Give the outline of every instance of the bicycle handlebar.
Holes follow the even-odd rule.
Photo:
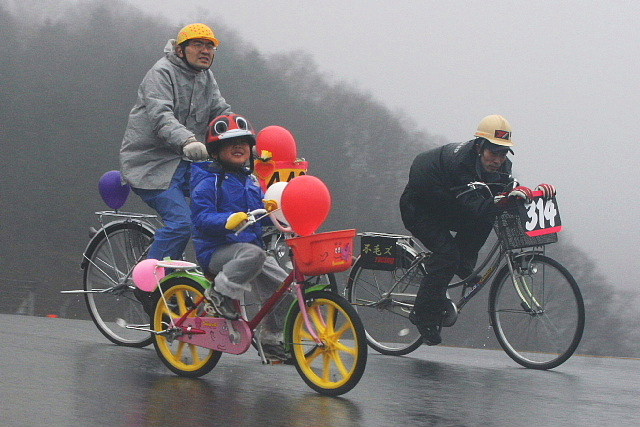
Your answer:
[[[248,227],[264,217],[268,214],[267,210],[263,208],[259,208],[261,209],[256,209],[247,213],[248,219],[235,231],[234,235],[238,235],[242,232]]]
[[[459,193],[454,197],[458,198],[466,194],[479,189],[486,190],[490,197],[497,198],[502,197],[499,195],[495,195],[491,189],[491,185],[498,186],[496,185],[504,186],[504,191],[507,192],[519,185],[519,182],[515,178],[511,177],[512,179],[509,183],[505,184],[500,183],[489,183],[481,182],[477,181],[471,182],[463,186],[455,187],[454,190],[461,190],[465,188],[469,188],[468,189]]]
[[[248,227],[253,224],[267,216],[270,216],[277,211],[281,209],[279,208],[268,211],[267,209],[261,208],[248,212],[247,215],[248,217],[244,224],[237,229],[234,234],[237,235],[244,231]],[[282,225],[278,220],[271,216],[272,221],[277,228],[282,231],[291,233],[293,231],[290,227],[286,227]]]
[[[506,192],[494,196],[490,188],[486,183],[480,182],[472,182],[466,185],[470,188],[462,192],[455,197],[458,198],[463,195],[472,191],[474,191],[480,188],[485,189],[489,192],[496,202],[506,197]],[[543,191],[537,190],[533,190],[532,193],[533,197],[540,197],[544,195]],[[516,183],[518,181],[513,181]]]
[[[489,195],[493,197],[493,194],[490,188],[486,183],[482,182],[472,182],[467,184],[466,183],[467,190],[463,191],[456,195],[456,198],[459,198],[464,195],[473,191],[475,191],[479,189],[485,189],[488,191]]]

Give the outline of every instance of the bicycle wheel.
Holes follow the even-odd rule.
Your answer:
[[[323,345],[317,345],[308,329],[298,304],[291,312],[294,320],[288,341],[294,357],[294,363],[298,372],[309,387],[324,395],[337,396],[348,392],[360,381],[366,365],[367,349],[364,328],[355,310],[343,297],[327,291],[317,291],[307,294],[307,305],[310,320]]]
[[[398,246],[399,252],[399,260],[393,271],[374,270],[363,268],[359,259],[353,266],[349,276],[346,288],[346,295],[349,302],[353,305],[365,326],[367,342],[370,347],[379,352],[386,355],[406,355],[417,349],[423,342],[420,334],[416,327],[409,321],[408,317],[414,303],[417,292],[423,278],[426,273],[422,264],[412,265],[418,254],[402,246]]]
[[[116,319],[121,318],[129,325],[149,325],[149,318],[141,304],[133,294],[134,285],[130,275],[135,265],[146,256],[147,250],[153,239],[153,230],[149,225],[134,221],[122,221],[111,223],[99,230],[87,247],[82,265],[84,270],[83,283],[87,307],[92,319],[102,334],[115,344],[133,347],[144,347],[153,342],[149,332],[122,328],[116,324]]]
[[[538,254],[528,254],[515,258],[513,281],[507,265],[503,267],[492,284],[489,299],[489,311],[495,334],[502,348],[513,360],[525,367],[535,369],[550,369],[558,366],[567,360],[574,352],[582,337],[585,319],[585,311],[582,295],[574,278],[560,263],[546,256]]]
[[[176,320],[183,316],[186,312],[195,307],[195,302],[202,298],[204,290],[198,283],[188,278],[180,277],[169,279],[162,284],[163,296],[157,303],[153,319],[152,330],[159,332],[166,331],[163,335],[153,334],[154,346],[159,357],[165,365],[173,372],[181,376],[190,377],[199,377],[208,373],[215,367],[221,356],[221,352],[201,347],[178,340],[171,333],[171,319]],[[188,315],[194,317],[205,314],[199,307]]]

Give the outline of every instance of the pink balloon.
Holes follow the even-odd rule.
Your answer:
[[[132,274],[132,278],[136,286],[140,289],[147,292],[153,292],[158,286],[160,281],[165,275],[165,268],[158,266],[158,260],[149,258],[138,263],[134,268]]]
[[[297,143],[293,134],[286,128],[279,126],[268,126],[260,131],[257,136],[256,149],[258,155],[261,155],[262,151],[265,150],[272,153],[272,160],[277,161],[294,161],[297,157]]]
[[[303,175],[295,178],[290,181],[284,189],[281,198],[282,206],[282,210],[287,221],[295,232],[302,236],[312,235],[324,222],[327,218],[330,212],[332,203],[330,191],[326,186],[319,178],[308,175]]]

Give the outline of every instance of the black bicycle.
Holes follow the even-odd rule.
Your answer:
[[[494,227],[497,240],[488,254],[469,277],[449,285],[448,289],[461,288],[461,295],[456,301],[448,299],[442,322],[443,327],[453,326],[462,308],[493,278],[490,289],[488,309],[492,326],[500,345],[513,360],[525,367],[535,369],[549,369],[559,366],[573,354],[582,337],[585,320],[585,310],[581,292],[573,276],[557,261],[545,255],[545,245],[557,242],[557,232],[561,230],[560,218],[555,197],[549,200],[542,199],[542,192],[534,192],[534,200],[529,203],[520,202],[514,209],[503,212],[496,220]],[[361,253],[351,269],[344,294],[356,309],[365,326],[368,345],[380,353],[391,355],[405,355],[417,349],[423,342],[418,331],[408,318],[421,282],[426,273],[424,263],[430,255],[411,236],[366,232],[361,234]],[[471,183],[472,188],[487,187],[484,183]]]

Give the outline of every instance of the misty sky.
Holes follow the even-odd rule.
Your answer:
[[[640,1],[442,1],[358,0],[342,1],[282,0],[256,1],[126,0],[133,5],[181,25],[197,21],[222,22],[265,54],[301,50],[308,52],[330,78],[349,82],[414,122],[418,128],[453,142],[471,139],[479,120],[487,114],[503,114],[510,120],[517,145],[513,171],[523,184],[532,187],[543,181],[558,186],[559,205],[566,231],[561,234],[592,257],[613,286],[635,289],[640,283],[632,268],[639,265],[634,251],[640,236],[636,222],[637,193],[640,189],[638,144],[633,135],[640,113],[638,58],[640,54]],[[217,33],[220,39],[224,50],[224,32]]]

